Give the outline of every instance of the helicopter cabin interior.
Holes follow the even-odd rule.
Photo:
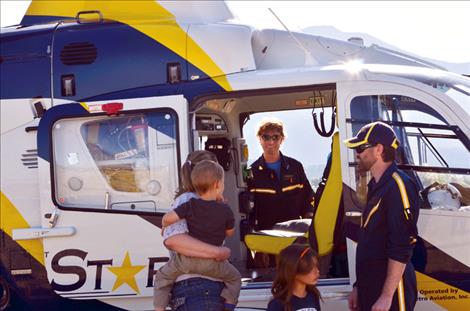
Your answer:
[[[194,149],[206,149],[214,152],[225,171],[225,188],[224,197],[235,212],[235,219],[238,224],[237,234],[225,241],[232,251],[231,260],[247,279],[255,281],[271,281],[274,274],[273,267],[261,267],[254,265],[252,258],[255,253],[264,251],[248,244],[245,240],[254,230],[251,211],[253,207],[247,188],[246,178],[249,165],[262,154],[256,134],[256,127],[263,118],[276,118],[282,120],[285,125],[286,139],[280,151],[299,160],[302,153],[314,159],[311,163],[320,163],[307,172],[307,176],[313,189],[317,189],[331,149],[331,137],[336,127],[336,116],[333,109],[336,105],[336,84],[322,85],[284,89],[248,91],[206,99],[200,99],[191,106],[193,129]],[[296,242],[308,243],[308,230],[311,219],[307,223],[293,224],[298,227],[282,228],[282,223],[277,230],[257,234],[266,235],[267,240],[260,240],[260,245],[275,244],[274,250],[267,250],[268,253],[275,254],[279,252],[281,246]],[[335,250],[342,250],[333,261],[329,255],[327,264],[323,263],[322,277],[348,277],[348,273],[345,235],[335,241],[341,245],[335,245]],[[312,113],[318,114],[316,124],[322,135],[316,133]],[[336,264],[331,267],[330,262]],[[320,151],[316,149],[321,145]]]

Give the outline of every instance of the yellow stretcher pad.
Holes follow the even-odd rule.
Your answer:
[[[245,236],[245,242],[247,246],[251,251],[277,255],[283,249],[294,242],[294,241],[300,237],[308,238],[308,229],[311,223],[311,219],[296,219],[277,224],[270,230],[266,230],[256,231]]]

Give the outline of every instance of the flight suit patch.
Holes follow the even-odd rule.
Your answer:
[[[293,183],[294,175],[292,174],[285,174],[283,177],[284,181],[289,181],[289,183]]]

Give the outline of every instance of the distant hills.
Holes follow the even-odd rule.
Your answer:
[[[369,46],[375,44],[385,48],[394,50],[400,52],[405,53],[411,56],[417,57],[445,68],[450,71],[461,74],[470,74],[470,62],[460,63],[454,63],[428,58],[412,53],[389,44],[371,35],[365,33],[357,32],[343,32],[332,26],[311,26],[301,30],[305,33],[338,39],[346,41],[352,37],[359,37],[363,39],[365,46]]]

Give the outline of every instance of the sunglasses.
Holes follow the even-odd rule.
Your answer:
[[[277,134],[273,135],[270,135],[264,134],[260,137],[265,141],[270,141],[268,140],[277,141],[279,140],[283,137],[282,136]]]
[[[359,146],[355,149],[355,150],[357,154],[360,154],[366,150],[366,149],[376,146],[376,144],[364,144]]]

